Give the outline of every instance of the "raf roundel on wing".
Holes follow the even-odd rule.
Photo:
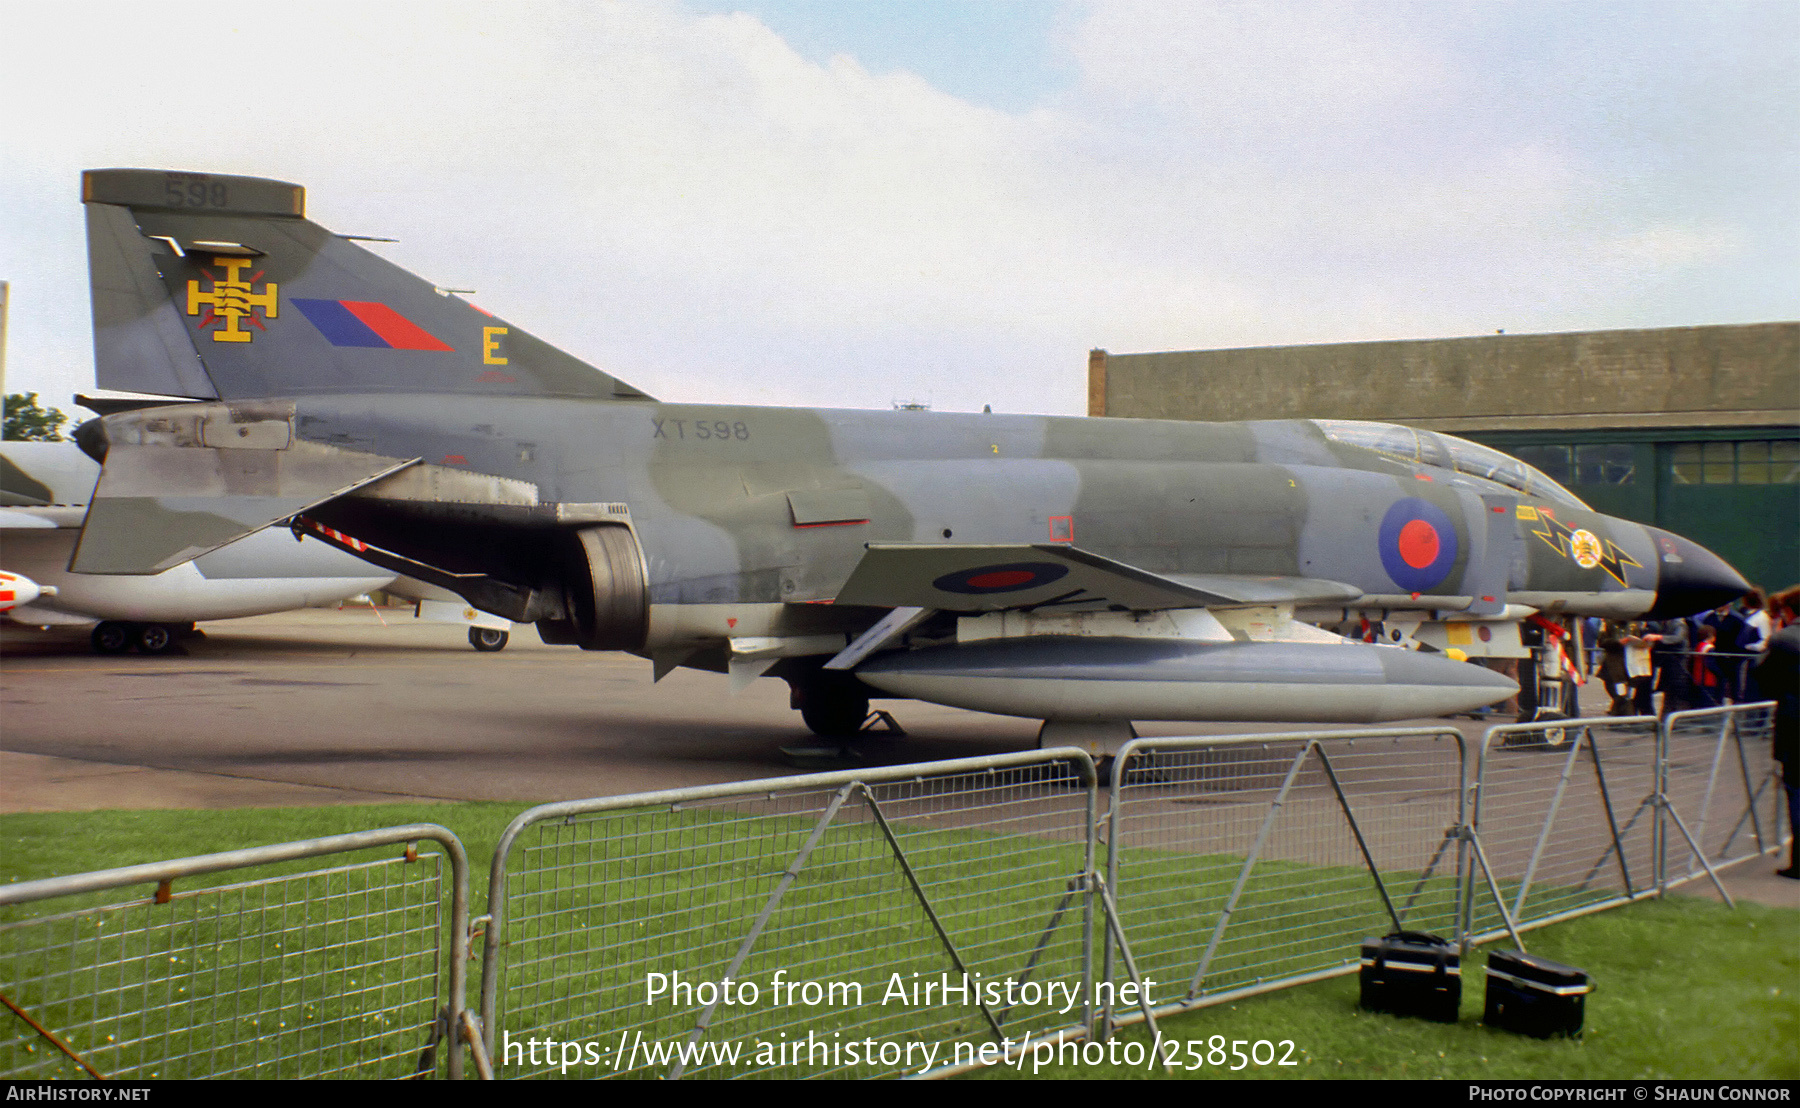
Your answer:
[[[1396,502],[1386,513],[1379,528],[1378,541],[1382,564],[1389,577],[1406,592],[1425,592],[1442,583],[1456,561],[1459,551],[1455,527],[1447,512],[1424,500],[1411,497]]]
[[[933,581],[934,587],[943,591],[968,595],[980,595],[1021,591],[1054,582],[1067,574],[1067,567],[1053,563],[1022,562],[984,566],[943,575]]]

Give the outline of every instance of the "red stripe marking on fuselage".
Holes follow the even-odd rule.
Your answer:
[[[870,523],[869,519],[834,521],[802,524],[798,523],[794,524],[795,529],[857,525]]]

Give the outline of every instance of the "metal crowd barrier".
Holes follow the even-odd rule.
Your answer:
[[[877,769],[839,772],[546,805],[521,813],[505,831],[492,864],[481,995],[487,1050],[500,1076],[884,1076],[942,1072],[959,1061],[941,1051],[1084,1034],[1091,969],[1094,767],[1085,751],[1063,749]],[[1009,979],[1019,984],[1010,1001],[981,987]]]
[[[1785,801],[1777,763],[1773,761],[1774,702],[1670,713],[1665,719],[1662,791],[1667,800],[1667,825],[1662,836],[1659,880],[1664,889],[1708,876],[1717,884],[1716,870],[1780,848],[1786,826]],[[1720,885],[1721,896],[1731,901]]]
[[[449,830],[427,823],[0,886],[0,997],[12,1014],[0,1014],[0,1078],[395,1077],[431,1076],[444,1052],[448,1077],[461,1076],[461,1050],[438,1050],[445,1033],[464,1026],[460,1000],[467,961],[468,869],[463,847]],[[176,883],[205,875],[349,853],[406,843],[402,855],[180,890]],[[9,909],[148,884],[150,895],[31,917]],[[445,919],[444,861],[449,860],[449,919]],[[441,852],[418,852],[423,841],[440,843]]]
[[[1465,824],[1465,743],[1459,730],[1446,727],[1132,741],[1116,756],[1107,828],[1107,874],[1140,977],[1155,980],[1156,1013],[1175,1012],[1355,971],[1361,938],[1400,929],[1455,933],[1466,854],[1461,829]],[[1119,1024],[1138,1018],[1126,1011],[1112,1018]],[[1109,951],[1102,979],[1114,976]]]
[[[1659,823],[1658,788],[1661,741],[1656,717],[1606,717],[1492,727],[1483,736],[1476,765],[1472,821],[1488,873],[1472,873],[1466,896],[1464,929],[1470,942],[1480,942],[1657,893],[1655,846]]]

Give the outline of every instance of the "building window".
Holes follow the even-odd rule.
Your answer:
[[[1630,485],[1635,483],[1636,447],[1629,443],[1610,443],[1605,444],[1579,445],[1575,447],[1576,484]]]
[[[1557,482],[1570,485],[1630,485],[1635,483],[1635,445],[1630,443],[1609,443],[1605,444],[1544,444],[1521,446],[1514,449],[1515,456],[1540,470]]]
[[[1715,484],[1800,484],[1800,439],[1732,442],[1684,443],[1675,445],[1671,458],[1671,472],[1675,483],[1682,485]]]

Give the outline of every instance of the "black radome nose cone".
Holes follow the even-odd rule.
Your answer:
[[[1706,548],[1672,533],[1653,527],[1646,527],[1658,551],[1658,579],[1655,604],[1642,618],[1657,619],[1687,616],[1715,609],[1731,602],[1749,591],[1750,585],[1731,565]]]

